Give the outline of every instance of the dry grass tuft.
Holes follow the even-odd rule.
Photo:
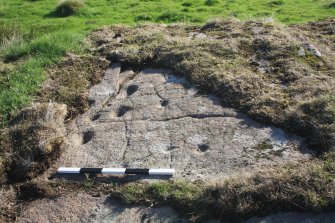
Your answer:
[[[69,55],[60,63],[48,69],[47,74],[48,79],[44,83],[37,96],[37,101],[44,103],[46,103],[50,100],[59,103],[67,105],[68,111],[67,119],[73,118],[80,114],[84,113],[89,108],[88,95],[88,91],[91,86],[99,83],[109,65],[109,61],[92,56],[84,56],[80,57],[75,55]]]
[[[32,107],[22,110],[14,120],[12,120],[9,132],[9,136],[11,140],[10,160],[7,167],[8,179],[11,181],[19,181],[32,178],[43,172],[58,155],[59,155],[61,147],[64,141],[65,130],[64,121],[67,111],[66,106],[61,104],[49,103],[47,104],[34,104]]]
[[[22,38],[24,32],[19,24],[19,23],[14,22],[0,21],[0,47],[2,47],[11,43],[12,42]]]
[[[334,172],[335,174],[334,154],[330,154],[322,160],[315,161],[297,165],[293,165],[282,168],[270,170],[260,172],[250,177],[246,178],[231,179],[218,184],[205,192],[207,212],[212,213],[214,217],[224,218],[228,216],[233,219],[242,217],[246,218],[257,215],[265,215],[282,211],[309,211],[313,212],[328,211],[335,207]]]
[[[0,189],[0,221],[3,222],[8,222],[9,218],[10,219],[14,220],[17,214],[17,212],[19,205],[16,204],[16,200],[17,196],[16,191],[13,186],[6,186],[2,185]]]
[[[49,185],[47,183],[41,182],[29,182],[20,186],[18,190],[18,195],[20,200],[31,201],[37,199],[48,197],[48,198],[52,198],[56,196],[57,194],[55,190]]]

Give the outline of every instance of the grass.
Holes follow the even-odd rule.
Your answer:
[[[46,67],[50,66],[56,62],[69,51],[79,53],[83,52],[83,35],[70,32],[58,32],[58,33],[40,36],[30,41],[22,41],[14,42],[1,51],[3,58],[6,61],[15,62],[21,60],[16,69],[6,72],[6,78],[3,77],[0,83],[1,87],[0,96],[0,118],[3,125],[21,108],[29,104],[36,93],[45,79],[44,71]]]
[[[233,14],[238,18],[244,19],[267,16],[272,16],[279,21],[286,23],[296,23],[324,18],[334,14],[334,8],[324,6],[332,5],[332,1],[322,1],[318,2],[311,0],[287,1],[271,1],[267,2],[255,0],[245,2],[241,0],[233,1],[212,0],[200,1],[191,0],[184,2],[170,0],[144,1],[124,0],[107,0],[85,1],[85,6],[80,0],[66,0],[57,5],[54,0],[35,1],[17,0],[10,1],[0,0],[0,16],[5,19],[0,19],[0,42],[9,44],[1,44],[0,51],[0,58],[7,63],[11,64],[15,62],[16,69],[4,72],[0,75],[0,124],[5,125],[8,120],[19,109],[29,104],[44,78],[43,72],[47,66],[54,63],[67,52],[82,53],[85,47],[82,43],[86,34],[93,29],[105,24],[128,24],[133,25],[139,22],[151,21],[161,23],[184,22],[191,22],[200,23],[216,17],[227,17]]]

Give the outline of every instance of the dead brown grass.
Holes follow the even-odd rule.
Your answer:
[[[19,208],[19,205],[17,205],[16,200],[17,197],[15,188],[12,186],[7,186],[1,185],[0,190],[0,222],[8,222],[9,219],[14,220],[17,214],[18,213],[16,213]]]
[[[19,181],[35,177],[39,174],[43,172],[58,155],[64,140],[65,132],[64,119],[67,112],[65,105],[52,103],[46,104],[34,104],[32,107],[22,110],[14,120],[12,120],[9,130],[9,137],[11,142],[10,149],[10,155],[7,161],[7,170],[9,181]]]
[[[250,177],[228,180],[218,184],[205,192],[204,197],[207,197],[204,207],[207,207],[206,212],[210,213],[214,216],[222,219],[228,216],[233,219],[246,218],[257,215],[265,215],[282,211],[303,211],[316,212],[333,210],[335,206],[334,174],[335,167],[333,163],[334,157],[334,153],[330,157],[324,159],[326,160],[311,162],[307,162],[301,165],[289,166],[273,170],[260,172]]]
[[[89,103],[87,99],[89,88],[93,85],[99,83],[109,65],[109,61],[92,56],[86,56],[68,55],[62,62],[48,69],[47,73],[48,79],[44,83],[38,95],[36,100],[43,103],[48,103],[51,99],[51,101],[67,105],[68,111],[67,119],[73,119],[79,114],[85,113],[89,107]]]
[[[285,128],[290,131],[307,137],[309,143],[319,151],[335,148],[335,118],[334,107],[335,77],[334,68],[335,60],[333,40],[334,36],[326,27],[333,27],[335,23],[333,18],[322,22],[324,28],[316,29],[317,25],[311,24],[289,27],[272,23],[228,21],[213,21],[201,27],[182,25],[163,26],[155,25],[143,25],[135,28],[116,26],[98,30],[92,34],[92,38],[97,44],[97,52],[106,56],[113,62],[120,62],[125,65],[140,69],[146,66],[153,66],[166,67],[187,78],[201,89],[215,93],[220,96],[224,105],[236,108],[260,121]],[[318,57],[307,51],[305,56],[299,56],[298,51],[307,43],[313,44],[322,54],[322,58]]]

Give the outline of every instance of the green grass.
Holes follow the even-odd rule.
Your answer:
[[[271,16],[279,21],[290,24],[297,23],[324,18],[335,14],[335,7],[330,7],[332,0],[319,1],[309,0],[299,0],[295,1],[285,0],[266,1],[256,0],[245,1],[241,0],[190,0],[186,1],[170,0],[85,0],[83,6],[76,4],[72,15],[60,18],[56,16],[60,9],[58,1],[54,0],[33,1],[29,0],[0,0],[0,53],[0,58],[7,63],[15,63],[16,69],[0,73],[0,122],[4,123],[21,107],[29,104],[44,78],[43,72],[47,66],[54,63],[67,52],[83,53],[85,48],[82,42],[86,34],[93,29],[108,24],[126,24],[133,25],[139,22],[156,22],[160,23],[187,22],[201,23],[213,18],[226,17],[233,15],[241,19],[247,19],[267,16]]]
[[[45,78],[44,69],[48,66],[56,62],[68,51],[79,53],[83,52],[83,44],[82,46],[83,35],[74,33],[67,31],[63,31],[38,37],[30,41],[22,41],[16,42],[1,50],[4,61],[10,61],[25,60],[21,63],[15,69],[7,72],[5,78],[1,78],[0,87],[1,85],[0,98],[0,115],[1,121],[5,124],[8,119],[15,114],[16,111],[23,106],[28,105],[34,95]]]

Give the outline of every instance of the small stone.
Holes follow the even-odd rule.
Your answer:
[[[261,64],[261,63],[257,61],[253,61],[249,64],[255,66],[260,66]]]
[[[264,74],[268,72],[269,71],[265,68],[258,68],[258,71],[262,74]]]
[[[322,56],[321,52],[317,49],[316,49],[314,45],[310,44],[309,45],[308,43],[304,45],[304,48],[308,51],[314,55],[318,57],[322,57]]]
[[[203,33],[199,33],[195,35],[194,38],[199,39],[204,39],[208,36],[207,35]]]
[[[261,33],[264,29],[263,27],[253,27],[252,26],[251,31],[254,35],[257,35]]]
[[[304,48],[301,47],[298,52],[298,55],[304,57],[305,56],[305,52]]]
[[[275,22],[274,18],[270,17],[267,17],[263,19],[263,21],[266,25],[266,23],[271,23]]]

